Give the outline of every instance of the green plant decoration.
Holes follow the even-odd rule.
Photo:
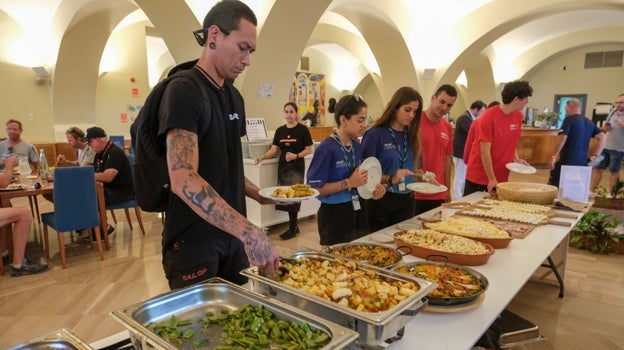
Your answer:
[[[616,229],[621,223],[611,215],[600,213],[596,211],[589,211],[583,216],[571,231],[572,235],[569,243],[575,248],[587,250],[595,254],[608,254],[612,251],[611,244],[617,245],[624,238],[624,234],[618,232]]]

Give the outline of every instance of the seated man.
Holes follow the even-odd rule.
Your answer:
[[[105,201],[107,205],[121,203],[128,201],[133,199],[134,194],[130,164],[124,151],[110,141],[106,133],[102,128],[96,127],[87,128],[86,136],[81,140],[86,143],[97,153],[94,159],[95,175],[95,180],[104,183],[104,189]],[[109,225],[108,230],[109,236],[115,228]]]
[[[0,250],[2,253],[3,264],[8,265],[11,260],[9,256],[5,226],[14,224],[12,239],[13,239],[13,258],[10,267],[10,272],[11,276],[19,276],[38,273],[48,270],[48,265],[41,264],[29,261],[25,257],[25,250],[29,235],[32,221],[32,217],[30,211],[26,208],[0,208]],[[5,188],[10,184],[13,176],[13,168],[18,165],[19,159],[16,155],[5,159],[6,166],[6,170],[0,177],[0,187]]]
[[[68,144],[74,149],[78,151],[78,155],[77,160],[74,161],[68,160],[64,154],[59,154],[57,157],[57,163],[62,166],[85,166],[92,165],[96,154],[87,143],[81,140],[85,137],[84,131],[77,127],[71,127],[65,133]]]
[[[27,159],[34,171],[38,171],[39,167],[38,153],[34,146],[21,139],[21,135],[23,131],[21,122],[14,119],[9,119],[6,123],[7,139],[0,142],[0,156],[16,155]],[[0,168],[4,166],[4,162],[0,159]]]

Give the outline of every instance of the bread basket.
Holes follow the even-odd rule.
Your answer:
[[[545,205],[549,205],[554,204],[554,201],[558,193],[558,188],[552,185],[526,182],[505,182],[496,184],[496,194],[498,199],[512,201]]]

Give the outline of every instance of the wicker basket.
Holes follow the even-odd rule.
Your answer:
[[[545,205],[552,205],[558,193],[558,188],[554,186],[545,184],[524,182],[506,182],[502,183],[498,183],[496,186],[497,199],[504,200]]]

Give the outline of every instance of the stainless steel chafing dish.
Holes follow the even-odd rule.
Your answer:
[[[214,311],[217,315],[222,310],[234,311],[245,305],[257,306],[261,304],[278,318],[299,323],[305,322],[309,324],[312,329],[319,329],[330,335],[331,341],[322,349],[337,349],[353,346],[353,342],[358,336],[356,332],[293,307],[230,283],[218,278],[213,278],[204,283],[160,295],[146,301],[122,308],[110,314],[129,330],[132,343],[135,350],[148,349],[195,349],[191,341],[185,342],[182,346],[177,347],[161,338],[144,326],[149,323],[167,320],[173,315],[181,319],[197,319],[205,316],[206,311]],[[210,338],[210,342],[200,348],[205,349],[213,349],[220,344],[221,328],[216,328],[206,333],[201,332],[199,322],[196,326],[196,334],[201,334],[201,338]]]
[[[29,342],[9,348],[9,350],[47,350],[51,349],[56,350],[90,350],[94,349],[67,329],[60,329],[38,338],[29,341]]]
[[[389,343],[401,339],[406,323],[427,305],[426,295],[436,287],[435,283],[369,265],[356,263],[359,269],[372,270],[382,279],[388,281],[396,281],[415,282],[419,284],[420,290],[386,311],[376,312],[365,312],[357,311],[294,288],[265,276],[261,273],[257,267],[251,267],[242,271],[240,273],[248,277],[254,290],[258,292],[342,325],[358,332],[359,336],[356,342],[359,347],[377,349],[383,348]],[[314,251],[305,251],[286,256],[283,259],[292,259],[305,258],[335,261],[336,256],[326,253]]]

